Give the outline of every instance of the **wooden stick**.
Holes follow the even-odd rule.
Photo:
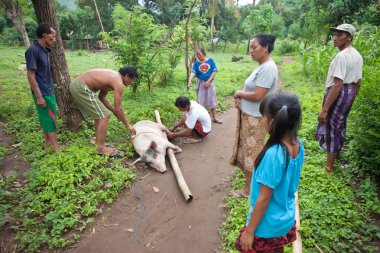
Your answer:
[[[295,194],[296,208],[296,234],[297,238],[295,242],[292,243],[293,249],[293,253],[302,253],[302,240],[301,235],[299,231],[300,225],[299,205],[298,196],[298,190]]]
[[[168,148],[167,152],[173,169],[175,175],[177,180],[177,182],[181,190],[186,201],[187,202],[191,202],[193,198],[193,197],[182,174],[181,170],[175,157],[174,152],[172,149]],[[155,109],[155,114],[157,123],[162,124],[159,112]],[[165,135],[166,137],[166,133],[164,133]]]

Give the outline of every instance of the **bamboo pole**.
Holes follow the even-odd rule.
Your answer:
[[[292,243],[293,249],[293,253],[302,253],[302,240],[300,232],[299,233],[300,223],[299,207],[298,190],[295,195],[296,207],[296,232],[297,240]]]
[[[183,176],[177,161],[175,157],[174,152],[172,149],[168,148],[167,152],[173,169],[177,182],[182,192],[185,199],[188,203],[192,201],[193,197],[191,193]],[[155,109],[155,114],[157,123],[162,124],[159,112]],[[166,136],[166,133],[163,134]]]

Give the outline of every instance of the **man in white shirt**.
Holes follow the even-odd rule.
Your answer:
[[[175,106],[181,111],[185,113],[182,118],[168,130],[166,131],[167,135],[170,140],[179,137],[185,137],[192,136],[193,138],[186,139],[183,143],[185,144],[194,143],[201,141],[203,137],[207,136],[211,131],[211,119],[208,112],[203,106],[192,100],[190,101],[187,97],[181,96],[175,100]],[[174,132],[175,128],[182,126],[185,128],[178,132]]]
[[[334,46],[338,48],[340,52],[334,58],[330,65],[326,81],[326,91],[323,102],[322,109],[318,116],[318,124],[316,134],[316,140],[319,141],[320,147],[327,152],[326,171],[332,172],[334,163],[345,141],[348,115],[350,111],[355,98],[359,90],[362,77],[363,60],[361,55],[356,49],[352,47],[352,40],[356,32],[354,27],[350,24],[343,24],[330,29],[334,32],[333,39]]]

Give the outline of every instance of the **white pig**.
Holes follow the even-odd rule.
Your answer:
[[[166,172],[165,157],[167,148],[171,148],[177,153],[183,151],[178,147],[168,141],[165,135],[162,131],[166,129],[163,125],[147,120],[137,122],[134,126],[135,130],[136,130],[136,134],[132,141],[135,150],[140,156],[140,158],[133,162],[132,165],[139,161],[145,162],[146,163],[160,172]]]

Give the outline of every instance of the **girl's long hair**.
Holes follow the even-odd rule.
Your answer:
[[[299,102],[297,96],[287,93],[280,92],[267,95],[261,103],[259,109],[261,114],[266,116],[270,124],[268,134],[269,132],[269,137],[265,145],[261,151],[256,158],[254,166],[257,168],[266,152],[270,147],[276,144],[280,144],[286,152],[286,168],[289,158],[289,152],[286,146],[283,142],[283,138],[287,132],[289,133],[292,141],[297,137],[297,131],[299,130],[301,122],[301,107]]]

